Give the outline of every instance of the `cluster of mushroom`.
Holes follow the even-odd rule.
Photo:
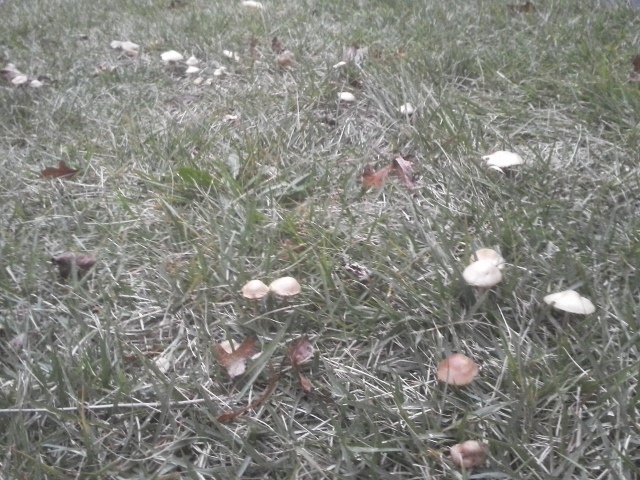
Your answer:
[[[462,387],[470,384],[477,376],[479,372],[479,367],[473,360],[462,354],[454,354],[443,361],[438,365],[437,376],[438,380],[448,385],[458,387]],[[468,440],[450,447],[450,455],[453,462],[458,466],[467,469],[471,469],[484,466],[488,455],[488,445],[475,440]]]
[[[505,259],[497,252],[491,249],[483,248],[475,252],[475,260],[463,270],[463,277],[467,284],[476,288],[481,293],[499,284],[502,280],[502,270],[506,264]],[[438,379],[446,384],[458,387],[469,385],[477,375],[479,370],[477,365],[469,358],[461,354],[455,354],[442,362],[439,366],[437,374]],[[545,296],[542,301],[554,308],[565,312],[565,320],[569,314],[589,315],[597,310],[591,301],[573,290],[566,290]],[[483,466],[486,460],[488,451],[487,445],[474,440],[470,440],[451,447],[450,454],[453,462],[462,468],[470,469]]]
[[[261,299],[272,293],[277,296],[286,297],[295,296],[301,292],[301,285],[295,278],[288,276],[276,279],[268,286],[260,280],[251,280],[242,288],[241,292],[244,297],[253,300]]]
[[[483,248],[475,252],[476,260],[466,267],[463,272],[463,277],[467,284],[477,288],[482,292],[495,286],[502,281],[502,270],[506,263],[505,259],[497,252],[491,249]],[[573,290],[566,290],[545,296],[542,301],[554,308],[565,312],[568,314],[574,314],[587,315],[595,312],[595,307],[591,301]]]

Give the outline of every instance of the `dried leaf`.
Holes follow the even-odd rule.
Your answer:
[[[299,372],[297,372],[298,379],[300,383],[301,387],[305,393],[311,393],[314,391],[314,387],[312,383],[306,376]]]
[[[67,252],[51,258],[51,262],[58,267],[60,277],[64,279],[69,278],[75,269],[78,277],[80,277],[87,273],[96,263],[96,258],[90,255],[82,254],[77,255],[71,252]]]
[[[632,59],[631,61],[633,66],[633,71],[630,76],[630,80],[629,81],[633,83],[640,83],[640,55],[635,55]]]
[[[389,175],[394,172],[399,176],[410,191],[414,191],[415,187],[412,180],[412,163],[406,160],[402,157],[398,156],[388,165],[376,171],[369,165],[365,166],[362,176],[362,186],[366,189],[374,187],[379,188],[383,187]]]
[[[284,45],[279,41],[277,37],[274,36],[272,40],[271,47],[274,52],[278,54],[279,54],[283,53],[286,49]]]
[[[276,61],[279,67],[285,69],[289,69],[295,66],[295,55],[291,52],[287,50],[277,56]]]
[[[388,165],[376,171],[370,165],[366,165],[364,169],[362,176],[362,185],[364,189],[373,188],[383,188],[387,178],[393,169],[393,165]]]
[[[228,346],[224,344],[216,344],[215,347],[220,365],[225,368],[230,378],[233,379],[243,374],[246,369],[246,362],[257,353],[255,346],[257,340],[254,336],[246,339],[239,346],[235,347],[235,342],[229,342]]]
[[[6,80],[11,81],[17,76],[22,74],[16,67],[14,64],[9,63],[6,67],[1,70],[0,69],[0,73]]]
[[[392,164],[396,172],[410,191],[414,191],[415,187],[412,180],[413,176],[412,163],[406,160],[403,157],[399,156],[394,159]]]
[[[304,364],[308,363],[313,357],[314,351],[313,347],[306,336],[302,336],[295,344],[290,347],[289,352],[289,358],[293,367],[297,367]]]
[[[527,1],[527,2],[521,5],[510,5],[508,6],[509,10],[513,13],[531,13],[535,11],[535,6],[529,1]]]
[[[51,178],[70,179],[77,174],[80,170],[73,169],[68,166],[65,161],[59,161],[58,168],[50,167],[45,169],[41,172],[42,178]]]
[[[238,417],[258,407],[268,400],[275,390],[279,381],[279,377],[274,368],[270,365],[271,378],[268,386],[262,396],[247,406],[239,410],[225,413],[216,419],[221,423],[229,423],[233,421]]]

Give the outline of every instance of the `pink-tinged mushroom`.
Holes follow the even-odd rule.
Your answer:
[[[439,364],[437,374],[437,379],[449,385],[458,386],[465,386],[471,383],[479,373],[479,367],[472,359],[462,354],[454,354],[443,361]]]
[[[488,455],[488,445],[482,443],[474,440],[469,440],[459,444],[455,445],[450,448],[450,455],[453,462],[458,466],[465,469],[472,469],[484,466]]]

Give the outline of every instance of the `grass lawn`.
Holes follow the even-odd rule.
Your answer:
[[[640,479],[640,174],[640,84],[630,81],[633,57],[640,53],[640,11],[602,1],[535,0],[532,11],[520,12],[516,0],[263,1],[264,9],[250,8],[235,0],[103,0],[7,0],[0,4],[0,69],[11,63],[41,88],[0,81],[0,478],[12,479],[518,479]],[[506,260],[502,284],[484,292],[465,284],[462,273],[478,248],[495,248]],[[218,342],[254,338],[261,356],[247,362],[247,372],[232,380],[220,362]],[[303,285],[300,296],[248,301],[239,292],[250,279],[270,280],[292,275]],[[457,352],[477,362],[481,373],[468,387],[453,387],[437,380],[438,363]],[[596,305],[595,314],[562,315],[542,301],[546,294],[574,288]],[[412,164],[413,189],[392,173],[383,188],[362,189],[365,166],[376,172],[400,156]],[[488,460],[476,469],[464,469],[451,462],[449,448],[466,440],[479,440],[489,448]],[[61,279],[50,257],[66,252],[92,255],[98,260],[87,275]],[[488,168],[481,157],[498,150],[516,151],[526,163],[505,173]],[[297,371],[288,359],[288,350],[305,335],[314,347],[313,359]],[[167,66],[159,56],[170,49],[199,60],[200,72],[187,74],[185,62]],[[78,172],[73,178],[42,178],[41,172],[63,161]],[[272,45],[295,54],[294,66],[282,69]],[[113,40],[139,43],[137,55],[110,48]],[[220,416],[254,404],[251,410],[226,423]],[[340,92],[353,93],[355,102],[338,101]],[[416,109],[412,116],[398,112],[408,102]]]

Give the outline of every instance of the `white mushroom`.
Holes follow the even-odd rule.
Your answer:
[[[356,96],[349,92],[340,92],[338,95],[339,100],[345,102],[351,103],[356,101]]]
[[[497,151],[493,153],[482,157],[487,163],[488,167],[494,167],[498,169],[508,168],[519,165],[524,163],[524,162],[521,156],[515,153],[507,151]]]
[[[195,66],[188,66],[188,67],[185,72],[187,74],[197,73],[200,72],[200,68],[199,68]]]
[[[195,66],[199,64],[199,60],[194,56],[192,56],[188,59],[185,61],[186,65],[191,66]]]
[[[250,280],[242,289],[242,294],[245,298],[252,299],[259,299],[265,297],[269,292],[269,287],[260,280]]]
[[[587,315],[595,312],[596,308],[590,300],[582,296],[574,290],[567,290],[548,295],[543,298],[544,302],[559,310],[576,314]]]
[[[269,290],[276,295],[283,297],[287,297],[296,295],[301,292],[301,287],[299,283],[295,278],[291,277],[282,277],[273,281],[269,286]]]
[[[165,52],[161,54],[161,58],[164,62],[169,63],[173,63],[182,61],[184,58],[184,56],[178,52],[174,50],[170,50]]]
[[[500,269],[503,269],[505,265],[505,260],[499,253],[492,249],[487,248],[483,248],[476,251],[475,254],[476,260],[481,261],[489,261],[493,263],[497,267]]]
[[[493,261],[487,260],[479,260],[467,266],[463,272],[463,277],[468,285],[485,289],[490,288],[500,283],[502,279],[502,275],[500,270]]]
[[[415,109],[411,103],[405,103],[399,107],[399,112],[404,115],[411,116],[415,111]]]
[[[264,5],[260,2],[252,0],[246,0],[242,2],[242,6],[248,9],[260,10],[264,10]]]

